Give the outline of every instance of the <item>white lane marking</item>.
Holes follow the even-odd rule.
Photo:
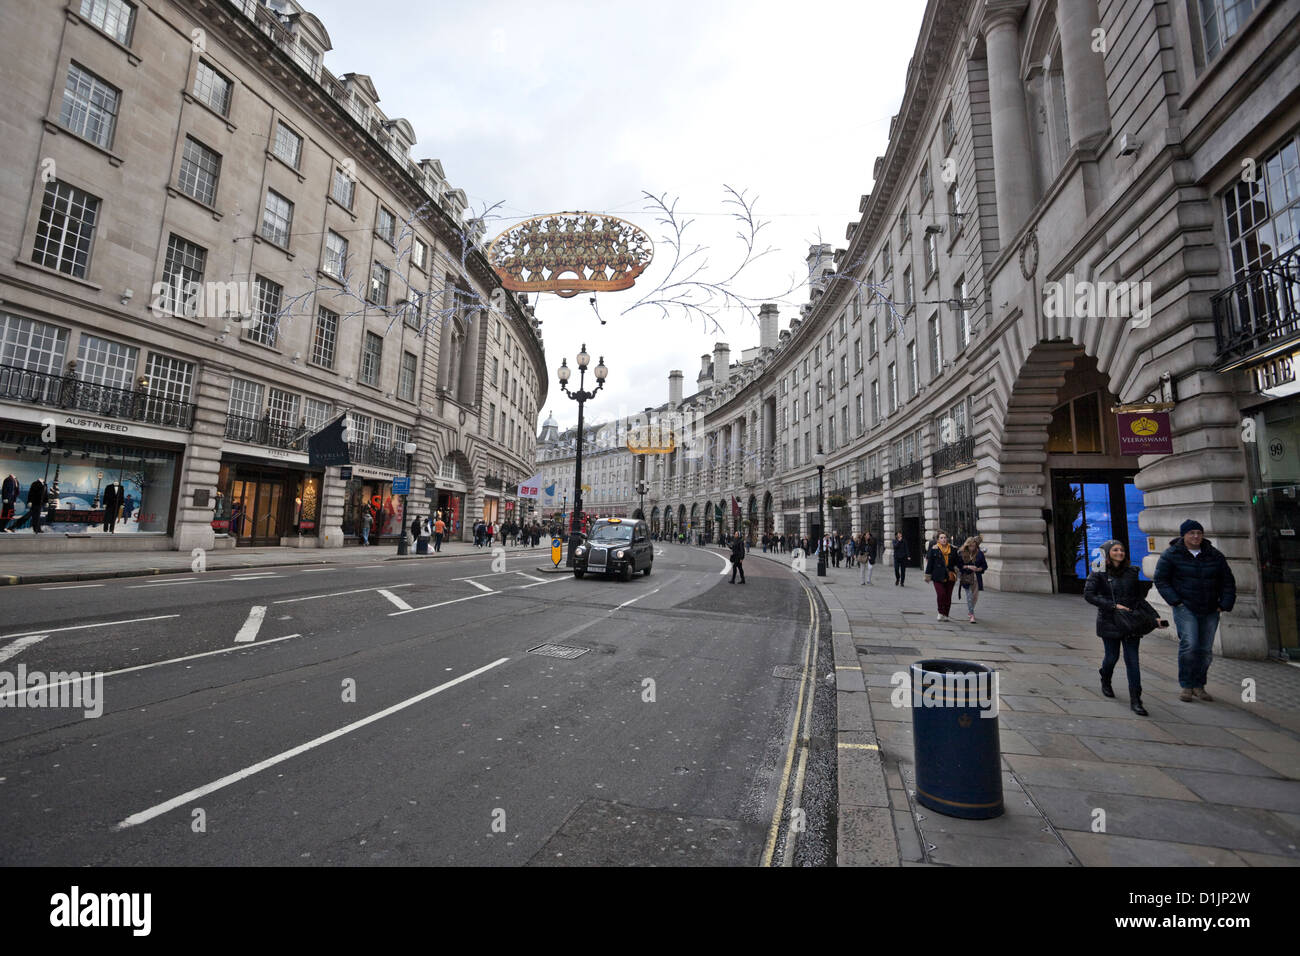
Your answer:
[[[279,575],[273,572],[266,572],[264,573],[255,573],[239,575],[234,575],[224,580],[252,580],[261,578],[278,577]]]
[[[274,643],[300,637],[301,634],[297,633],[261,641],[248,646],[238,645],[176,658],[139,665],[108,672],[85,675],[81,677],[45,685],[49,690],[68,685],[75,684],[87,679],[92,679],[96,676],[106,677],[144,670],[169,664],[183,662],[233,651],[264,647]],[[20,694],[30,694],[29,689],[0,694],[0,700],[10,699]]]
[[[556,577],[549,580],[542,580],[532,584],[521,586],[515,589],[527,589],[548,584],[557,583],[564,581],[572,582],[575,580],[571,575],[566,577]]]
[[[630,605],[641,599],[659,591],[662,589],[657,587],[651,591],[645,593],[623,603],[614,608],[615,611]]]
[[[94,588],[103,587],[103,584],[85,584],[81,585],[59,586],[45,587],[39,588],[42,590],[60,590],[71,589]]]
[[[339,592],[333,592],[290,599],[284,599],[273,601],[272,604],[294,603],[311,600],[333,597],[379,590],[379,586],[370,588],[356,589]],[[412,586],[412,583],[403,583],[399,584],[391,584],[384,586],[390,589]]]
[[[45,639],[48,635],[42,634],[22,638],[15,641],[0,651],[0,663],[15,656],[25,649]]]
[[[44,635],[53,633],[137,623],[151,621],[175,618],[181,616],[178,614],[163,615],[118,621],[104,622],[58,628],[48,628],[40,630],[3,635],[0,635],[0,640],[37,635]]]
[[[389,565],[384,565],[376,565],[360,566],[354,569],[368,569],[385,568]]]
[[[723,561],[723,569],[718,573],[725,574],[729,572],[731,563],[729,557],[710,550],[693,546],[694,550],[705,552],[719,558]]]
[[[411,610],[411,605],[390,591],[385,589],[379,589],[378,593],[390,601],[397,607],[402,610]]]
[[[185,804],[247,778],[255,774],[407,708],[508,662],[510,658],[501,658],[489,664],[391,706],[385,709],[205,785],[186,792],[172,799],[129,817],[114,826],[116,832],[138,825]]]
[[[459,579],[461,580],[465,580],[474,587],[478,588],[482,591],[490,593],[495,593],[493,589],[472,579]]]
[[[234,639],[236,643],[254,641],[264,621],[267,610],[267,606],[253,606],[246,621]]]
[[[127,589],[151,588],[182,585],[196,583],[205,583],[204,579],[194,578],[186,578],[188,579],[165,581],[139,585],[126,585]],[[213,578],[208,581],[214,581],[219,579]]]
[[[475,599],[476,599],[500,592],[486,592],[484,593],[479,593],[430,605],[419,607],[414,607],[407,611],[400,611],[390,612],[388,616],[397,616],[408,613],[436,608]]]
[[[546,579],[536,577],[532,575],[527,574],[523,572],[513,572],[513,573],[526,578],[530,580],[535,581],[541,583],[545,583]]]
[[[331,572],[339,570],[338,568],[328,567],[330,568],[303,569],[301,573],[314,573]]]

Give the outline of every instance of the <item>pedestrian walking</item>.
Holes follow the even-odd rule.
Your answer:
[[[1225,557],[1204,535],[1203,525],[1189,518],[1180,525],[1179,537],[1173,539],[1158,561],[1153,582],[1160,595],[1172,608],[1174,622],[1179,636],[1178,668],[1181,691],[1179,699],[1186,702],[1196,699],[1207,702],[1214,700],[1205,689],[1209,666],[1212,661],[1212,648],[1221,613],[1230,612],[1235,604],[1235,579]]]
[[[1146,598],[1152,583],[1140,581],[1137,567],[1129,564],[1126,547],[1118,540],[1108,540],[1101,546],[1105,559],[1105,568],[1092,571],[1085,584],[1084,599],[1097,607],[1096,632],[1105,647],[1100,671],[1102,695],[1113,699],[1112,675],[1122,651],[1128,680],[1131,711],[1140,716],[1149,716],[1141,701],[1142,692],[1139,663],[1139,645],[1142,634],[1133,630],[1128,621],[1129,615],[1117,613],[1132,611]]]
[[[957,551],[951,546],[947,533],[939,532],[935,544],[928,552],[925,570],[925,580],[934,584],[937,600],[937,621],[948,621],[952,600],[952,594],[957,578]]]
[[[872,575],[879,551],[880,543],[869,530],[865,535],[863,541],[863,549],[865,553],[866,562],[865,571],[865,581],[867,585],[872,585]]]
[[[369,545],[370,532],[373,524],[373,515],[369,507],[365,507],[361,519],[361,536],[363,545]]]
[[[741,583],[745,584],[745,574],[743,568],[743,563],[745,556],[745,548],[743,540],[740,536],[736,536],[732,543],[731,550],[732,573],[730,583],[735,583],[736,572],[739,572],[741,579]]]
[[[422,527],[422,522],[420,517],[416,516],[409,527],[411,538],[417,553],[419,553],[419,538]]]
[[[902,532],[898,530],[893,545],[894,570],[896,586],[905,586],[905,576],[907,565],[911,558],[910,550]]]
[[[440,514],[436,518],[432,527],[434,542],[434,552],[440,552],[446,531],[446,526]]]
[[[987,560],[975,537],[968,537],[958,554],[959,598],[964,590],[970,623],[976,623],[975,609],[982,587],[982,576],[987,567]]]

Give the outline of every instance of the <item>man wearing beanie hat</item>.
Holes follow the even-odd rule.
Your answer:
[[[1161,596],[1171,607],[1179,638],[1178,666],[1181,701],[1211,701],[1212,697],[1205,691],[1208,669],[1212,660],[1212,647],[1221,612],[1230,612],[1235,602],[1235,580],[1224,555],[1205,538],[1203,526],[1192,518],[1182,522],[1178,538],[1173,539],[1158,561],[1153,582]]]

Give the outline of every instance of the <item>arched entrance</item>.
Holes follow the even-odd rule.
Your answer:
[[[767,534],[774,534],[773,495],[768,491],[764,496],[762,507],[762,522],[763,532]]]
[[[467,520],[466,509],[469,503],[468,498],[479,485],[466,454],[458,449],[454,449],[447,452],[438,463],[436,475],[431,478],[426,477],[426,482],[435,488],[433,506],[447,525],[448,540],[461,540],[467,524],[472,526],[473,520]]]
[[[712,539],[714,527],[714,506],[712,502],[706,502],[704,506],[703,523],[703,530],[705,542],[709,543]]]
[[[657,534],[661,531],[660,522],[660,510],[658,506],[654,506],[651,511],[650,522],[650,527],[652,534]]]
[[[756,497],[751,494],[748,501],[747,514],[748,516],[745,531],[747,538],[753,543],[761,533],[758,520],[758,503]]]

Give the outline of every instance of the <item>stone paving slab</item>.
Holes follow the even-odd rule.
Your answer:
[[[1269,778],[1251,778],[1247,780],[1231,774],[1193,770],[1171,769],[1168,773],[1205,800],[1211,802],[1289,812],[1300,810],[1300,781]]]
[[[1068,831],[1061,835],[1077,858],[1086,866],[1230,866],[1259,865],[1246,860],[1243,854],[1221,848],[1136,838],[1103,833]],[[1277,865],[1289,865],[1284,858],[1272,858],[1280,861]]]
[[[1189,746],[1181,743],[1171,744],[1100,737],[1081,737],[1080,742],[1102,760],[1148,766],[1199,769],[1242,775],[1270,777],[1275,774],[1270,768],[1255,761],[1239,751],[1209,746]]]
[[[1099,760],[1081,760],[1013,754],[1008,754],[1003,758],[1033,792],[1035,784],[1067,786],[1107,793],[1190,800],[1197,800],[1197,795],[1167,772],[1156,768],[1123,764],[1109,764]]]

